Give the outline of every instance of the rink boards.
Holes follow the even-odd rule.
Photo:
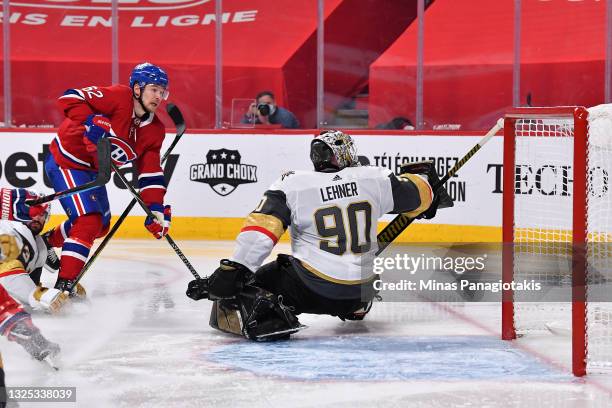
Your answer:
[[[170,179],[166,196],[173,209],[172,235],[181,239],[233,239],[241,227],[242,218],[255,207],[264,191],[283,173],[290,170],[310,170],[311,165],[308,155],[310,141],[315,131],[293,131],[284,133],[276,130],[263,134],[261,129],[244,131],[192,132],[185,134],[173,151],[164,168],[166,179]],[[502,137],[497,136],[486,145],[447,183],[447,189],[455,201],[455,207],[439,211],[434,220],[414,223],[402,237],[401,241],[481,241],[497,241],[501,240],[502,198]],[[358,131],[354,132],[361,162],[397,170],[402,163],[428,159],[435,160],[438,172],[443,175],[482,138],[483,132],[393,132]],[[1,132],[0,137],[5,139],[0,156],[0,182],[1,186],[25,187],[47,192],[52,191],[43,178],[43,162],[47,146],[54,137],[53,130],[32,132],[24,131]],[[541,183],[541,177],[557,177],[543,158],[540,163],[535,163],[522,182],[529,198],[544,202],[548,200],[571,200],[567,186],[554,189],[560,194],[551,194],[550,183]],[[108,185],[112,214],[116,218],[124,209],[132,197],[115,176]],[[142,226],[143,211],[137,207],[119,231],[122,237],[145,237],[147,233]],[[63,212],[58,204],[52,208],[55,222]],[[168,133],[162,151],[166,150],[175,136]],[[129,165],[123,169],[128,179],[132,178],[133,169]]]

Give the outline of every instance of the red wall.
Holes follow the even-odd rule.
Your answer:
[[[428,9],[425,15],[424,37],[425,41],[424,58],[423,110],[426,130],[442,124],[460,124],[463,129],[487,129],[513,103],[514,21],[514,2],[482,0],[437,0]],[[525,105],[529,94],[533,106],[581,105],[593,106],[604,102],[605,14],[605,1],[537,1],[522,1],[520,104]],[[416,79],[417,27],[414,23],[400,37],[370,68],[370,126],[385,122],[396,116],[407,116],[414,121],[416,110]]]

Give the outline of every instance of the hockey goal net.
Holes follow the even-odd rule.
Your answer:
[[[571,336],[572,369],[575,375],[581,376],[592,370],[609,369],[612,365],[612,291],[609,283],[612,279],[612,194],[609,190],[609,176],[612,171],[612,105],[602,105],[588,109],[580,107],[518,108],[506,113],[504,131],[503,230],[503,279],[505,283],[528,281],[540,282],[541,290],[535,291],[505,290],[502,299],[502,338],[507,340],[542,333]]]

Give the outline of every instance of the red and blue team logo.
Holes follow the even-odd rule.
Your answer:
[[[125,141],[119,138],[115,137],[109,137],[112,146],[111,155],[111,159],[116,166],[120,167],[136,159],[137,155],[132,147]]]

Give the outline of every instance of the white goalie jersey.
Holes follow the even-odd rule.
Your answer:
[[[9,293],[13,297],[23,304],[37,308],[38,302],[31,296],[37,287],[28,274],[44,266],[46,259],[47,249],[41,237],[37,235],[35,237],[27,226],[20,222],[14,221],[0,220],[0,235],[5,243],[3,247],[3,256],[0,256],[0,283]],[[16,245],[16,252],[17,256],[8,258],[4,251],[9,245]],[[15,238],[10,240],[10,244],[8,242],[9,237]]]
[[[311,272],[338,283],[354,284],[370,277],[368,272],[363,270],[363,266],[371,265],[376,249],[377,220],[383,215],[393,210],[393,200],[388,170],[375,167],[350,167],[336,173],[298,172],[286,176],[277,182],[269,189],[285,191],[287,205],[291,211],[291,232],[292,255],[302,261],[306,267],[310,266]]]
[[[237,247],[232,259],[255,271],[262,263],[286,228],[290,227],[292,255],[301,261],[308,271],[327,281],[347,285],[359,284],[372,279],[372,265],[377,247],[377,221],[383,215],[390,212],[421,212],[429,207],[433,196],[430,185],[423,178],[412,174],[396,177],[389,170],[377,167],[358,166],[345,168],[337,172],[290,171],[284,174],[269,189],[258,206],[248,217],[237,239]]]

